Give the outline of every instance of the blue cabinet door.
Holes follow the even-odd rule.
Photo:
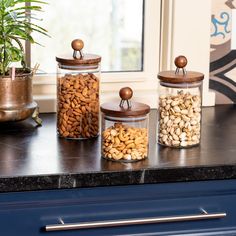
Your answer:
[[[44,235],[54,236],[58,235],[69,236],[77,235],[82,236],[117,235],[218,235],[236,235],[236,180],[229,180],[225,181],[215,181],[161,184],[151,185],[85,188],[81,189],[26,192],[0,194],[0,235],[9,236],[21,235],[28,236],[40,236]],[[159,218],[177,216],[202,215],[202,208],[209,213],[227,213],[226,217],[217,219],[186,221],[163,223],[130,225],[115,227],[105,227],[90,229],[46,232],[45,225],[60,225],[63,220],[65,224],[78,223],[116,220]]]

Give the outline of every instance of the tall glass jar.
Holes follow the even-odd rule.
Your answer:
[[[176,71],[164,71],[159,73],[158,76],[160,82],[159,87],[159,98],[158,121],[158,141],[160,145],[172,147],[181,148],[194,146],[200,144],[201,130],[201,117],[202,95],[202,83],[204,76],[202,73],[190,71],[186,72],[185,67],[187,64],[187,60],[185,56],[180,56],[175,59],[175,64],[177,67]]]
[[[128,87],[120,89],[121,103],[106,103],[101,105],[102,119],[102,136],[101,149],[102,157],[109,160],[125,162],[132,162],[136,161],[143,160],[148,157],[148,148],[149,142],[148,127],[150,107],[146,104],[134,102],[130,103],[129,99],[132,97],[133,91]]]
[[[55,58],[58,63],[57,78],[57,132],[60,137],[74,139],[86,139],[98,136],[99,132],[99,118],[100,76],[100,67],[101,57],[93,54],[83,54],[82,51],[84,44],[82,40],[76,39],[71,44],[74,51],[73,55],[64,56]]]

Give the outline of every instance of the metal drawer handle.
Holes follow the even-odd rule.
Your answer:
[[[211,219],[218,219],[226,217],[226,213],[210,213],[212,214],[207,213],[203,208],[201,214],[193,215],[172,216],[168,217],[149,218],[127,219],[103,221],[88,222],[80,223],[65,223],[60,219],[61,224],[48,225],[45,227],[46,231],[60,231],[71,230],[88,229],[97,228],[108,227],[129,226],[136,225],[149,224],[162,223],[166,223],[186,221],[208,220]]]

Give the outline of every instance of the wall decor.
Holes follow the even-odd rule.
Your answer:
[[[236,48],[231,46],[232,32],[233,29],[232,24],[232,12],[236,7],[236,0],[212,0],[212,6],[211,29],[211,39],[210,62],[210,79],[209,86],[216,94],[216,104],[223,104],[236,103]]]

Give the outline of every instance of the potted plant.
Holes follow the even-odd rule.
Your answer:
[[[34,23],[37,19],[33,17],[35,11],[41,11],[42,9],[40,5],[45,3],[37,0],[0,0],[0,122],[23,120],[31,116],[32,116],[37,123],[41,125],[41,121],[38,117],[38,105],[33,101],[32,90],[32,79],[34,71],[27,67],[25,60],[25,54],[22,42],[28,41],[31,43],[35,43],[35,42],[31,34],[35,32],[42,34],[47,35],[47,31],[43,28]],[[21,62],[21,68],[16,68],[12,66],[13,62]]]

